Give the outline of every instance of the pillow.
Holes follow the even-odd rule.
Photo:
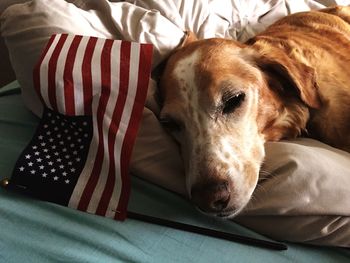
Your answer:
[[[41,115],[42,110],[40,102],[33,88],[32,77],[33,68],[43,48],[52,34],[61,33],[77,34],[104,38],[119,39],[138,42],[151,43],[155,45],[153,60],[153,66],[157,65],[161,58],[178,45],[184,35],[183,31],[161,15],[156,11],[150,11],[133,5],[129,3],[110,3],[106,1],[68,1],[72,3],[60,0],[34,0],[20,4],[12,5],[2,12],[0,20],[1,26],[1,33],[9,50],[10,60],[22,89],[23,99],[28,108],[37,115]],[[110,15],[101,15],[102,12]],[[121,18],[117,20],[113,17]]]
[[[266,157],[259,180],[259,185],[255,191],[252,200],[241,216],[236,219],[239,223],[276,239],[317,244],[350,247],[350,153],[334,148],[315,140],[303,138],[289,141],[271,142],[266,144]]]
[[[52,33],[63,32],[109,38],[117,38],[154,44],[154,68],[173,49],[179,45],[186,29],[193,29],[198,36],[208,37],[213,35],[225,37],[241,35],[242,29],[235,31],[235,19],[244,13],[229,12],[224,8],[217,6],[218,1],[169,1],[163,4],[151,3],[146,4],[142,1],[136,1],[140,6],[124,2],[112,3],[108,1],[69,1],[75,4],[60,0],[36,0],[23,4],[10,6],[1,16],[1,33],[5,39],[10,53],[10,58],[18,79],[23,89],[23,96],[28,107],[39,115],[40,111],[32,83],[32,69],[43,47]],[[273,238],[319,244],[350,247],[349,191],[342,187],[350,185],[350,157],[348,153],[342,152],[315,141],[306,139],[292,141],[271,143],[266,144],[267,156],[260,184],[254,194],[254,198],[245,211],[236,221]],[[155,99],[156,82],[151,80],[142,121],[131,159],[130,169],[131,173],[173,191],[186,195],[184,172],[180,154],[176,144],[164,131],[157,120],[159,109]],[[259,22],[258,16],[252,14],[270,13],[265,17],[270,24],[282,15],[288,14],[285,4],[264,5],[265,1],[257,1],[257,10],[253,10],[248,20]],[[227,1],[227,9],[242,10],[237,1]],[[264,174],[272,174],[272,177],[263,177]],[[194,28],[186,28],[192,24]]]

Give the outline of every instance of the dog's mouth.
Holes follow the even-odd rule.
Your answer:
[[[201,209],[200,207],[196,206],[197,210],[204,214],[208,216],[220,218],[225,219],[230,219],[236,216],[243,210],[245,206],[241,207],[237,209],[233,208],[228,208],[222,211],[216,212],[208,212]]]
[[[226,219],[232,218],[236,216],[239,212],[241,210],[231,210],[227,211],[224,211],[216,214],[215,216],[218,217]]]

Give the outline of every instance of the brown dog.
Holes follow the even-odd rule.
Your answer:
[[[265,31],[244,44],[225,39],[210,39],[197,41],[192,34],[188,35],[183,47],[175,51],[168,60],[160,82],[160,87],[163,103],[160,119],[180,144],[185,166],[188,192],[195,204],[204,212],[221,217],[230,217],[236,215],[248,202],[257,183],[259,171],[264,158],[264,143],[298,136],[304,134],[350,152],[350,49],[350,7],[336,7],[322,10],[294,14],[284,18],[272,25]]]

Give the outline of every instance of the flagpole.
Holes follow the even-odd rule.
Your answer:
[[[267,249],[276,250],[280,251],[288,249],[287,245],[277,242],[259,239],[254,238],[241,235],[234,234],[201,227],[187,224],[168,220],[128,211],[127,214],[127,218],[128,218],[144,222],[163,226],[198,234],[222,239],[239,243],[253,246]]]

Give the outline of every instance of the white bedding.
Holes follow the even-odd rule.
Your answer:
[[[169,53],[181,43],[185,30],[191,30],[200,38],[218,37],[233,38],[242,42],[265,28],[277,19],[294,12],[316,9],[335,4],[350,4],[350,1],[312,0],[257,0],[243,1],[235,0],[179,1],[135,0],[124,1],[90,0],[43,0],[25,1],[1,0],[0,5],[1,32],[9,49],[11,62],[19,82],[23,88],[23,98],[29,109],[40,116],[41,109],[32,84],[32,69],[39,56],[41,50],[52,33],[64,32],[150,43],[154,45],[153,67],[155,68]],[[256,191],[254,200],[249,206],[244,215],[238,219],[241,223],[275,238],[310,243],[350,247],[350,175],[350,154],[336,150],[313,140],[302,139],[295,141],[266,144],[267,156],[265,168],[273,174],[272,178],[261,183],[262,187]],[[171,139],[162,129],[157,120],[156,116],[159,110],[153,96],[156,87],[155,82],[151,82],[149,95],[144,112],[144,116],[132,158],[131,169],[133,173],[181,194],[185,194],[183,168],[176,144]],[[16,2],[29,2],[21,5],[12,5]],[[160,145],[155,150],[154,145]]]

